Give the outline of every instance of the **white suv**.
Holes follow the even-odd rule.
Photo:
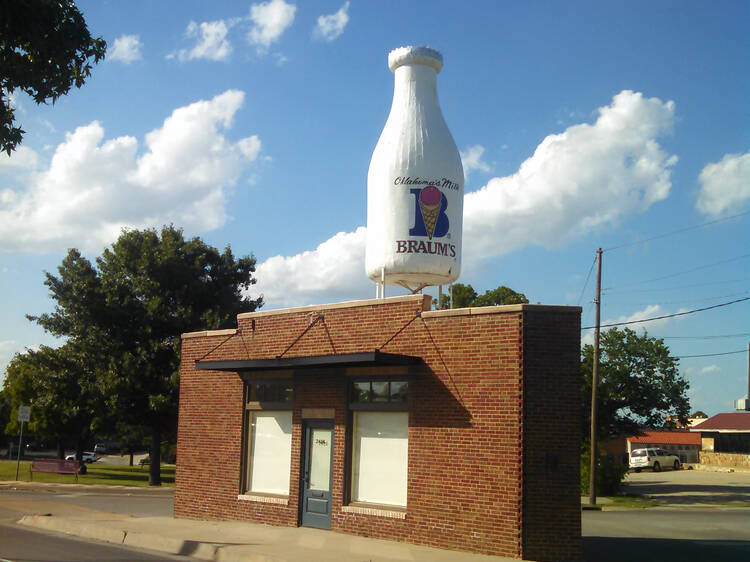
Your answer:
[[[645,449],[636,449],[631,452],[629,467],[639,473],[642,469],[651,468],[654,472],[658,472],[664,468],[672,468],[675,470],[680,470],[680,461],[677,455],[667,450],[655,448],[649,448]]]

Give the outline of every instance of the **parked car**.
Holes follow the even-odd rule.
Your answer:
[[[120,443],[115,441],[103,441],[95,444],[94,448],[94,452],[102,454],[106,453],[119,452],[120,450]]]
[[[92,463],[97,461],[98,459],[97,455],[93,452],[82,452],[82,461],[86,463]],[[65,460],[76,460],[76,456],[75,454],[69,455],[65,457]]]
[[[672,452],[663,449],[655,448],[632,449],[630,458],[629,467],[636,472],[649,468],[655,472],[659,472],[664,468],[672,468],[675,470],[679,470],[681,466],[679,456]]]

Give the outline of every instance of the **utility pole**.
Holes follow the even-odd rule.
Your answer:
[[[597,277],[595,303],[594,359],[593,363],[592,372],[591,412],[590,439],[590,478],[589,483],[590,491],[589,502],[592,506],[596,504],[596,468],[598,455],[597,438],[597,416],[598,408],[597,397],[598,377],[600,353],[600,324],[601,290],[602,249],[598,247],[597,254]]]

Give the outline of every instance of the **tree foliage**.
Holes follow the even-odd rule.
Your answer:
[[[38,104],[54,102],[61,96],[67,94],[72,86],[80,88],[91,74],[92,62],[97,63],[105,56],[106,43],[101,37],[93,38],[88,30],[85,20],[73,1],[69,0],[3,0],[0,4],[0,149],[9,155],[21,141],[24,131],[15,125],[15,117],[10,97],[16,89],[25,92]]]
[[[655,428],[669,427],[670,422],[664,420],[668,416],[682,423],[686,423],[690,408],[687,392],[690,386],[678,370],[678,359],[670,355],[670,350],[661,339],[649,337],[647,333],[640,335],[628,328],[621,330],[615,328],[601,333],[598,396],[598,434],[600,438],[624,434],[637,435],[642,427]],[[593,345],[585,345],[582,352],[582,407],[584,427],[584,435],[588,435],[590,422],[591,385],[594,350]]]
[[[70,342],[58,348],[43,346],[37,351],[29,350],[14,357],[8,366],[4,389],[13,412],[5,431],[16,434],[19,429],[16,417],[20,405],[30,405],[33,409],[29,427],[30,432],[39,440],[55,443],[61,458],[64,444],[75,445],[79,458],[94,429],[94,423],[104,406],[103,397],[96,374],[97,363],[74,342]]]
[[[263,302],[242,295],[254,283],[255,259],[249,256],[236,259],[228,247],[221,253],[198,238],[186,240],[181,230],[169,226],[160,230],[124,231],[117,241],[98,258],[95,267],[76,250],[71,250],[58,269],[58,275],[47,274],[45,283],[56,303],[54,312],[30,318],[55,335],[71,338],[99,354],[105,367],[98,377],[112,413],[109,424],[127,429],[129,435],[138,434],[137,427],[149,428],[151,436],[151,484],[160,484],[159,453],[162,436],[170,435],[175,430],[178,386],[180,335],[185,332],[234,326],[236,314],[255,310]]]
[[[470,284],[466,285],[459,283],[453,283],[451,290],[453,302],[451,307],[451,295],[443,294],[439,307],[441,309],[501,305],[529,303],[525,295],[517,292],[505,286],[499,286],[495,289],[484,291],[486,292],[480,296]]]

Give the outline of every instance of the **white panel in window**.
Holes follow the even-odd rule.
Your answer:
[[[251,413],[253,423],[250,432],[251,441],[249,450],[250,460],[249,491],[289,495],[289,487],[291,455],[292,411],[278,411],[274,412],[258,411]]]
[[[361,412],[355,412],[353,458],[352,500],[382,504],[406,506],[407,492],[408,448],[408,412]]]

